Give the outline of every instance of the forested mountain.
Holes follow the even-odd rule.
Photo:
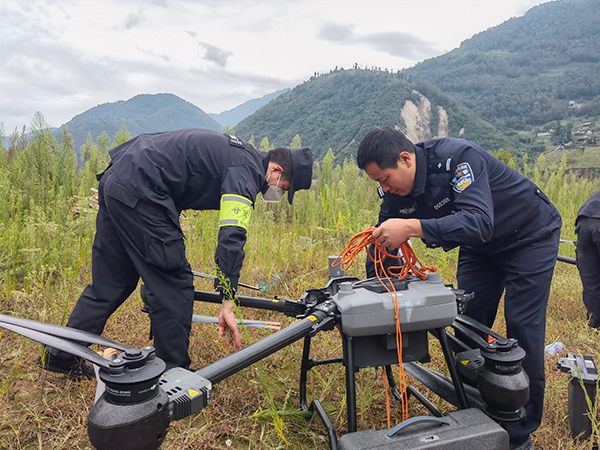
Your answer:
[[[478,34],[462,43],[460,47],[446,54],[423,62],[402,72],[409,82],[419,79],[427,80],[454,97],[485,119],[498,126],[516,129],[522,129],[571,116],[600,115],[600,0],[563,0],[545,3],[531,9],[522,17],[510,19],[502,24]]]
[[[303,145],[312,149],[316,159],[321,159],[330,147],[339,161],[354,155],[362,138],[368,131],[377,126],[387,126],[401,128],[414,142],[435,137],[454,136],[473,140],[491,150],[512,147],[516,144],[491,125],[429,83],[422,81],[408,83],[400,75],[387,72],[355,69],[349,70],[341,69],[309,80],[275,99],[242,122],[235,128],[238,136],[248,139],[253,135],[257,147],[266,136],[271,144],[277,146],[288,146],[297,133],[300,137]]]
[[[472,140],[491,150],[502,148],[519,150],[526,144],[537,151],[544,150],[544,145],[538,145],[529,137],[521,135],[522,142],[517,142],[518,130],[532,131],[532,127],[547,124],[543,132],[555,126],[548,122],[578,117],[582,123],[600,116],[600,0],[557,0],[534,7],[522,17],[512,19],[476,35],[451,52],[396,73],[360,69],[338,70],[311,79],[284,94],[274,93],[246,103],[218,115],[219,124],[197,107],[171,94],[139,95],[129,100],[100,105],[77,116],[66,124],[73,137],[77,152],[90,132],[93,141],[103,132],[112,137],[125,123],[131,135],[198,126],[220,131],[223,123],[234,127],[239,136],[248,139],[254,135],[257,148],[265,137],[274,145],[289,145],[297,133],[303,144],[312,148],[319,159],[332,147],[339,161],[354,154],[362,137],[374,126],[393,126],[403,130],[415,141],[434,137],[457,136]],[[55,135],[60,141],[60,133],[57,129]]]
[[[187,128],[206,128],[220,131],[222,126],[199,108],[172,94],[142,94],[125,101],[102,104],[92,108],[76,116],[65,124],[72,135],[74,142],[74,148],[78,151],[90,133],[93,143],[104,131],[109,136],[114,136],[124,123],[133,137],[143,133],[149,133]],[[59,128],[53,132],[59,143],[61,138],[61,132]]]
[[[284,89],[266,95],[260,98],[247,101],[236,107],[230,110],[224,111],[218,114],[209,113],[208,115],[211,117],[221,125],[226,126],[235,127],[240,121],[249,116],[273,99],[284,93],[289,92],[290,89]]]

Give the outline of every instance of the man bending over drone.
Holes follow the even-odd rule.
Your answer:
[[[108,319],[136,288],[141,276],[148,291],[147,299],[157,356],[165,361],[167,368],[178,367],[188,368],[190,364],[188,349],[194,301],[193,273],[185,255],[184,235],[178,219],[182,210],[220,210],[220,220],[215,261],[221,276],[214,282],[223,299],[219,322],[219,336],[223,336],[226,328],[230,330],[234,351],[242,348],[233,307],[240,272],[245,254],[243,249],[254,203],[259,192],[265,201],[279,201],[286,190],[291,205],[295,191],[309,188],[311,184],[313,159],[310,149],[277,148],[268,152],[258,151],[250,144],[236,137],[205,129],[187,129],[176,131],[141,135],[111,150],[111,163],[105,172],[99,175],[99,208],[92,254],[92,281],[82,293],[66,325],[100,335]],[[92,368],[70,354],[53,349],[37,364],[47,370],[63,373],[77,379],[95,375]]]
[[[447,251],[460,246],[457,276],[458,287],[476,295],[469,301],[465,314],[489,327],[493,326],[502,292],[506,290],[504,301],[507,337],[516,339],[527,354],[523,362],[523,367],[530,379],[530,401],[525,405],[526,419],[508,427],[512,449],[529,449],[533,446],[528,436],[541,424],[545,383],[544,358],[545,316],[554,265],[557,259],[561,224],[560,214],[543,193],[532,182],[497,159],[478,145],[462,139],[444,138],[413,144],[402,134],[390,128],[377,128],[366,134],[359,147],[357,157],[358,165],[371,178],[379,183],[382,199],[378,228],[372,233],[377,242],[392,250],[410,238],[422,238],[428,247],[440,247]],[[374,269],[371,262],[367,267],[367,276],[374,276]]]

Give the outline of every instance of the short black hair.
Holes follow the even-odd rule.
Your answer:
[[[359,168],[364,170],[367,164],[374,162],[381,169],[396,168],[399,154],[404,151],[414,154],[414,145],[403,133],[388,127],[380,127],[372,130],[367,133],[362,140],[359,146],[357,154],[357,161]]]
[[[292,165],[290,149],[285,147],[279,147],[269,151],[269,161],[280,165],[283,169],[282,178],[286,180],[291,182],[292,178]]]

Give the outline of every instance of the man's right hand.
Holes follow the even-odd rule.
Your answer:
[[[233,348],[235,352],[241,349],[241,340],[237,324],[235,313],[233,309],[234,305],[233,301],[224,299],[223,298],[221,311],[219,315],[219,337],[223,337],[225,334],[225,329],[228,328],[230,333],[231,343],[233,343]]]
[[[419,219],[397,219],[395,218],[384,221],[372,234],[376,241],[378,243],[389,249],[393,249],[397,248],[411,237],[420,238],[424,238],[423,233]]]

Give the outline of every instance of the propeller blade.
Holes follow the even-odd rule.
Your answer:
[[[87,347],[81,344],[55,336],[51,335],[18,325],[0,322],[0,327],[7,329],[25,337],[45,345],[64,351],[73,355],[81,357],[101,367],[109,369],[109,361]]]
[[[243,323],[247,327],[264,328],[270,331],[279,331],[282,327],[280,322],[270,322],[255,320],[243,319],[241,322],[238,318],[236,320],[238,324]],[[192,323],[218,323],[218,317],[213,317],[193,314],[192,319]]]
[[[412,362],[405,362],[404,367],[407,372],[433,392],[458,408],[460,404],[451,378],[425,367]],[[468,402],[471,407],[483,408],[483,402],[481,395],[477,389],[465,383],[464,387]]]
[[[73,328],[60,326],[7,315],[0,314],[0,327],[4,324],[12,324],[24,328],[29,329],[53,336],[73,341],[78,341],[88,345],[95,344],[115,348],[121,351],[126,351],[131,349],[130,347],[120,344],[105,338],[86,331],[80,330]]]

